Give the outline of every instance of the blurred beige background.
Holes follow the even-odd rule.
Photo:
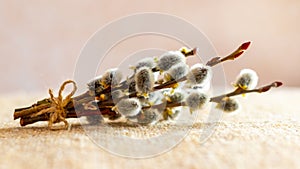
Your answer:
[[[299,42],[300,38],[300,0],[255,0],[246,2],[237,0],[221,1],[214,0],[210,1],[157,1],[94,1],[90,0],[86,1],[75,0],[63,1],[45,1],[31,0],[27,1],[11,0],[0,0],[0,53],[1,59],[0,66],[1,84],[0,93],[45,91],[50,87],[58,87],[65,79],[72,78],[77,58],[81,49],[92,34],[107,23],[124,16],[140,12],[159,12],[171,14],[185,19],[204,32],[214,45],[218,53],[222,56],[228,54],[244,41],[252,40],[253,44],[248,52],[236,62],[232,62],[224,65],[228,82],[232,81],[241,69],[245,67],[255,69],[261,77],[260,85],[274,80],[281,80],[288,86],[300,86],[299,66],[300,58]],[[153,40],[137,39],[135,44],[136,49],[153,45]],[[155,42],[156,46],[170,51],[176,44],[170,43]],[[121,51],[117,56],[123,58]]]

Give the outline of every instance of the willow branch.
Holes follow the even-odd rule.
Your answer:
[[[241,88],[238,88],[232,92],[231,92],[227,94],[222,95],[214,97],[213,96],[210,100],[210,102],[214,102],[219,103],[222,99],[226,97],[230,97],[239,95],[243,94],[256,92],[257,93],[261,93],[266,92],[272,88],[273,87],[277,88],[278,87],[282,86],[283,83],[281,82],[276,82],[278,81],[274,82],[270,84],[256,89],[250,90],[245,90]]]
[[[252,42],[246,42],[241,45],[240,46],[240,47],[233,52],[227,56],[222,58],[220,57],[215,57],[208,61],[206,65],[212,67],[220,63],[224,62],[228,60],[233,60],[237,58],[243,54],[249,47],[251,43]]]
[[[80,104],[79,107],[75,108],[68,109],[66,118],[78,118],[83,116],[87,116],[98,115],[110,117],[112,116],[116,116],[119,114],[116,112],[111,110],[111,107],[114,106],[114,103],[110,102],[105,103],[105,105],[102,101],[97,103],[99,109],[95,110],[88,110],[84,109]],[[250,93],[261,93],[269,91],[272,87],[276,88],[282,86],[282,82],[274,82],[270,84],[256,89],[250,90],[243,90],[245,89],[238,88],[234,91],[226,94],[210,98],[210,102],[214,102],[218,103],[225,97],[231,97],[243,94]],[[49,113],[47,113],[34,117],[22,117],[20,121],[21,126],[25,126],[39,121],[48,121],[50,116]],[[164,110],[162,109],[177,107],[182,106],[186,106],[186,102],[177,102],[173,103],[165,102],[160,104],[149,106],[145,106],[142,108],[143,110],[151,108],[155,109]]]
[[[47,98],[37,102],[38,103],[31,105],[33,106],[28,107],[15,109],[14,115],[14,120],[19,118],[22,117],[28,116],[32,114],[36,113],[44,109],[51,107],[51,103],[50,99]],[[76,102],[77,104],[86,103],[90,101],[94,100],[94,97],[90,96],[88,91],[78,96],[73,98],[69,103],[67,106],[69,108],[73,107],[74,105],[70,103]]]

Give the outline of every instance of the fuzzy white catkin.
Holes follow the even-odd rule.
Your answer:
[[[154,91],[150,93],[149,94],[147,98],[143,97],[138,97],[139,100],[142,106],[146,106],[153,105],[161,103],[161,102],[164,97],[165,96],[161,93],[159,92],[161,91]]]
[[[192,92],[187,96],[187,97],[185,101],[186,104],[190,109],[192,111],[196,110],[201,109],[208,103],[208,96],[205,94],[196,90]]]
[[[88,88],[91,89],[95,89],[96,85],[100,84],[100,83],[102,76],[98,76],[96,77],[87,83]]]
[[[134,78],[130,78],[128,79],[127,79],[126,83],[128,86],[128,92],[131,93],[136,91],[136,83]]]
[[[135,98],[125,98],[127,99],[123,99],[119,101],[116,105],[117,111],[126,117],[129,117],[137,115],[141,110],[141,105],[139,100]]]
[[[101,83],[105,85],[110,86],[110,85],[115,86],[119,84],[122,79],[122,75],[121,71],[116,68],[112,69],[107,70],[105,73],[104,73],[102,78],[101,79]]]
[[[216,108],[220,109],[227,113],[229,113],[235,111],[239,109],[239,106],[238,102],[234,99],[226,97],[227,98],[223,98],[220,103],[217,104]]]
[[[111,96],[114,103],[115,103],[116,101],[117,103],[120,98],[125,96],[126,95],[125,92],[120,89],[116,90],[111,91]]]
[[[143,59],[142,59],[137,62],[135,67],[135,71],[136,70],[142,67],[147,67],[151,69],[155,67],[156,65],[154,59],[150,57],[148,57]]]
[[[139,124],[146,125],[150,125],[154,124],[160,120],[161,118],[161,114],[157,111],[159,110],[150,108],[145,110],[144,110],[140,113],[137,115],[137,121]]]
[[[250,90],[255,88],[257,86],[258,82],[258,77],[257,73],[253,70],[249,69],[243,69],[238,76],[235,83],[233,84],[237,87],[240,87],[244,89]]]
[[[184,55],[185,54],[183,54],[179,51],[169,51],[160,56],[159,60],[158,61],[157,67],[161,70],[166,71],[168,70],[174,65],[181,62],[184,63],[186,63],[186,59]]]
[[[105,88],[102,84],[101,81],[102,77],[101,75],[94,78],[94,79],[87,83],[87,85],[91,95],[93,95],[101,93],[104,89]]]
[[[160,92],[162,91],[156,91],[149,93],[149,98],[147,99],[150,103],[154,104],[158,104],[161,103],[164,97],[164,95]]]
[[[196,64],[191,67],[189,72],[187,76],[187,81],[190,85],[194,86],[201,85],[205,85],[211,81],[212,76],[212,72],[211,67],[203,65],[204,64]]]
[[[148,93],[153,90],[154,84],[154,77],[153,73],[151,69],[147,67],[140,67],[142,68],[138,69],[135,75],[136,91],[139,93],[143,94]]]
[[[93,79],[88,82],[88,86],[91,85],[91,86],[94,85],[95,82],[100,82],[102,78],[102,75],[100,75],[93,78]]]
[[[188,65],[182,62],[178,63],[172,66],[169,70],[165,72],[168,78],[169,75],[172,78],[170,79],[166,79],[167,81],[172,80],[178,80],[187,75],[189,71],[189,69]]]

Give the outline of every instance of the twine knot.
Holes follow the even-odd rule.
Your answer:
[[[51,128],[53,123],[57,123],[62,121],[65,123],[65,127],[68,128],[68,123],[65,119],[66,117],[66,113],[65,108],[69,102],[70,102],[72,97],[75,93],[77,89],[76,83],[75,82],[71,80],[66,80],[61,86],[58,93],[58,97],[56,98],[54,97],[53,92],[50,88],[49,91],[49,92],[51,103],[52,101],[52,106],[54,109],[55,110],[50,113],[49,124],[48,122],[48,127]],[[70,94],[69,94],[63,99],[62,95],[63,89],[64,91],[66,85],[70,83],[74,84],[73,85],[73,89]]]
[[[51,130],[53,124],[55,123],[64,122],[65,126],[65,128],[68,128],[69,126],[68,122],[65,119],[67,115],[66,112],[65,108],[72,99],[72,97],[75,93],[77,89],[76,83],[75,82],[71,80],[66,80],[61,86],[58,93],[58,97],[54,97],[52,89],[49,89],[50,100],[51,102],[51,107],[50,107],[46,109],[42,110],[35,115],[36,116],[46,113],[50,113],[48,124],[48,126]],[[68,94],[63,100],[62,93],[64,90],[66,85],[70,83],[74,84],[73,85],[73,89],[70,94]]]

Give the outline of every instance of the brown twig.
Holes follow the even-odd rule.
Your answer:
[[[214,97],[213,96],[210,100],[210,102],[214,102],[219,103],[222,99],[226,97],[230,97],[243,94],[257,92],[257,93],[261,93],[265,92],[269,90],[273,87],[278,87],[282,86],[283,83],[281,82],[276,82],[278,81],[274,82],[270,84],[256,89],[250,90],[245,90],[241,88],[238,88],[232,92],[231,92],[227,94],[222,95]]]
[[[32,114],[36,113],[42,110],[50,107],[51,106],[51,102],[49,98],[48,98],[37,102],[38,103],[31,105],[33,106],[23,108],[19,108],[15,109],[14,115],[14,120],[15,120],[22,117],[28,116]],[[78,96],[73,98],[69,103],[67,106],[69,108],[73,106],[74,105],[70,103],[76,102],[77,104],[86,103],[90,101],[94,100],[94,97],[90,96],[88,91]]]
[[[38,112],[45,109],[49,108],[51,105],[51,103],[49,99],[46,99],[39,101],[31,106],[30,107],[15,109],[14,115],[14,119],[22,118],[23,120],[19,121],[23,124],[27,124],[26,120],[24,123],[24,119],[28,119],[27,121],[32,121],[30,120],[29,120],[29,116]],[[73,98],[66,107],[69,111],[70,110],[76,109],[75,107],[77,106],[77,110],[83,103],[87,103],[94,100],[94,97],[90,96],[88,91],[84,93],[83,94]],[[170,81],[154,87],[154,90],[158,90],[160,89],[169,87],[179,82],[186,80],[185,76],[184,78],[182,78],[177,81]],[[109,101],[103,102],[99,102],[98,107],[103,109],[108,108],[110,108],[115,105],[113,104],[110,99]],[[138,92],[134,92],[129,95],[129,97],[136,97]],[[40,118],[42,119],[48,117],[46,116],[41,116]],[[75,103],[76,105],[73,104]]]
[[[219,57],[215,57],[208,61],[206,65],[212,67],[218,64],[228,60],[233,60],[237,58],[245,52],[243,51],[246,51],[249,47],[251,43],[252,42],[246,42],[244,43],[236,50],[227,56],[223,58]]]
[[[100,102],[97,103],[99,110],[87,110],[82,107],[72,108],[67,111],[67,115],[66,118],[78,118],[83,116],[87,116],[98,115],[109,117],[118,116],[118,113],[111,110],[111,106],[115,105],[112,103],[106,103],[106,105],[104,105]],[[250,90],[246,90],[239,88],[238,88],[234,91],[227,94],[222,95],[210,98],[210,102],[214,102],[218,103],[225,97],[231,97],[243,94],[257,92],[257,93],[261,93],[265,92],[269,90],[273,87],[278,87],[282,86],[282,82],[274,82],[270,84],[256,89]],[[40,121],[48,121],[49,119],[49,114],[43,114],[38,116],[31,118],[33,117],[22,117],[20,121],[21,126],[23,126],[34,123]],[[162,109],[177,107],[180,106],[186,106],[186,102],[179,102],[173,103],[165,102],[160,104],[149,106],[145,106],[141,109],[148,109],[150,108],[163,110]]]
[[[117,115],[117,113],[112,111],[109,109],[91,110],[87,110],[81,111],[78,113],[75,112],[79,112],[74,110],[71,110],[67,111],[67,115],[66,118],[78,118],[84,116],[100,115],[105,116],[113,116]],[[25,126],[31,124],[41,121],[48,121],[50,116],[50,114],[48,113],[44,114],[42,114],[38,116],[34,117],[22,117],[20,120],[20,124],[21,126]]]

